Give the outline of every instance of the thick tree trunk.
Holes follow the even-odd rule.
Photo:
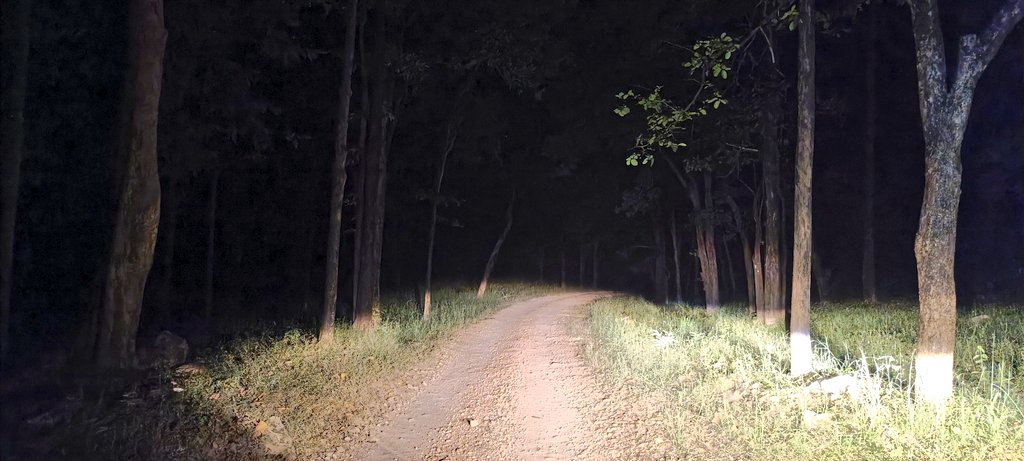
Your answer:
[[[29,49],[29,27],[31,0],[10,0],[4,5],[2,13],[2,76],[2,98],[0,102],[0,171],[0,368],[7,360],[10,344],[10,327],[13,280],[13,260],[17,207],[24,138],[24,109],[27,87],[27,72]]]
[[[709,213],[712,209],[713,203],[711,195],[712,187],[710,175],[706,171],[703,175],[704,182],[703,204],[696,181],[691,180],[690,195],[692,204],[699,215],[696,228],[697,253],[700,264],[700,275],[704,289],[706,310],[711,313],[717,313],[720,309],[719,273],[718,269],[714,227],[713,221]]]
[[[332,192],[329,207],[329,225],[325,259],[325,279],[322,312],[318,340],[328,345],[333,339],[334,324],[336,316],[343,202],[347,173],[349,115],[352,92],[352,82],[354,63],[354,54],[358,13],[358,0],[349,0],[347,6],[347,19],[345,40],[342,53],[342,78],[339,96],[334,145],[334,159],[332,167]]]
[[[369,96],[369,73],[367,69],[369,64],[366,58],[366,25],[368,8],[365,1],[360,11],[360,22],[357,30],[358,38],[359,69],[360,83],[360,121],[358,145],[358,160],[356,170],[355,183],[352,188],[353,200],[356,205],[355,214],[355,225],[353,239],[352,304],[353,308],[352,317],[355,318],[355,309],[358,299],[359,280],[363,221],[362,204],[364,200],[364,188],[365,166],[372,103]]]
[[[954,82],[948,84],[946,55],[936,0],[922,0],[910,4],[917,57],[919,100],[926,150],[925,190],[915,247],[918,276],[920,315],[915,362],[915,396],[922,401],[941,406],[952,395],[956,316],[956,298],[954,267],[957,219],[962,171],[960,151],[977,81],[1010,32],[1024,16],[1024,0],[1007,0],[980,36],[970,35],[961,38]]]
[[[129,20],[130,34],[128,64],[122,100],[118,153],[124,166],[119,178],[120,194],[109,260],[103,290],[103,305],[96,345],[96,363],[101,368],[126,368],[135,364],[135,342],[146,280],[153,261],[153,255],[159,223],[160,193],[156,146],[163,57],[167,35],[164,24],[162,0],[133,0],[130,5]]]
[[[678,240],[677,221],[675,211],[672,209],[670,216],[670,236],[672,240],[672,245],[674,268],[674,277],[676,301],[678,303],[682,302],[681,270]]]
[[[506,213],[506,224],[502,232],[494,246],[486,264],[480,284],[478,288],[477,297],[478,299],[483,297],[486,291],[491,274],[498,257],[500,250],[512,227],[514,215],[514,208],[517,195],[514,187],[512,193]]]
[[[384,110],[385,94],[391,86],[387,85],[385,59],[386,46],[385,25],[386,5],[384,0],[378,0],[369,16],[372,27],[372,49],[368,72],[370,80],[369,124],[367,145],[362,164],[362,191],[359,206],[360,220],[358,259],[356,266],[357,277],[356,300],[354,307],[354,325],[364,328],[375,328],[379,321],[380,271],[383,223],[384,219],[387,151],[387,115]]]
[[[762,154],[765,188],[765,202],[763,283],[764,303],[762,320],[768,325],[783,323],[785,316],[785,308],[782,290],[783,280],[782,259],[781,254],[783,213],[781,208],[782,196],[779,182],[778,117],[778,101],[774,98],[769,98],[768,106],[762,110],[763,149]]]
[[[863,297],[865,301],[873,303],[877,302],[875,267],[874,214],[875,180],[875,171],[876,110],[876,57],[875,53],[876,41],[877,7],[869,7],[868,30],[865,65],[865,95],[866,101],[864,135],[864,177],[863,182],[864,194],[863,198],[864,204],[862,222],[863,228],[862,281]]]
[[[212,322],[213,316],[214,292],[214,283],[216,252],[216,229],[218,205],[218,197],[220,173],[220,169],[215,166],[211,174],[208,204],[207,211],[207,217],[206,268],[204,291],[204,317],[208,322]]]
[[[422,318],[425,320],[429,319],[431,311],[431,288],[433,260],[438,206],[440,198],[440,194],[448,158],[454,147],[457,136],[457,121],[453,120],[447,124],[445,141],[442,147],[434,184],[434,188],[431,200],[431,213],[429,225],[426,270]]]
[[[812,250],[812,176],[814,141],[815,106],[815,15],[814,0],[799,0],[799,67],[798,90],[798,139],[795,180],[792,303],[790,323],[791,349],[791,375],[800,376],[811,372],[813,355],[810,334],[810,314]]]

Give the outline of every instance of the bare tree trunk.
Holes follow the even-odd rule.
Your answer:
[[[877,302],[875,266],[874,215],[875,179],[876,104],[876,48],[877,7],[869,7],[868,32],[865,65],[865,96],[866,100],[864,138],[864,206],[862,222],[863,230],[862,277],[863,298],[867,301],[873,303]]]
[[[783,292],[783,263],[781,254],[783,213],[781,209],[782,196],[779,184],[778,115],[778,101],[770,96],[767,108],[762,110],[762,126],[764,142],[762,154],[765,188],[765,218],[763,288],[764,293],[763,320],[768,325],[774,325],[783,322],[785,317],[785,309]]]
[[[815,99],[815,13],[814,0],[799,0],[799,64],[798,99],[798,138],[796,168],[796,183],[794,205],[794,250],[793,254],[792,301],[790,324],[791,348],[791,374],[797,377],[811,372],[813,358],[810,334],[810,300],[812,245],[812,171],[814,147]]]
[[[356,170],[355,184],[352,189],[353,198],[356,205],[354,234],[353,239],[352,303],[353,309],[352,315],[355,319],[355,310],[358,300],[361,248],[363,221],[362,205],[364,201],[364,183],[368,137],[372,103],[369,97],[369,74],[367,70],[368,64],[365,53],[366,43],[366,25],[368,8],[365,1],[360,11],[359,25],[357,29],[358,39],[359,68],[360,80],[360,126],[358,144],[359,161]]]
[[[670,236],[672,240],[672,244],[674,268],[674,276],[676,300],[677,303],[682,302],[681,271],[679,246],[678,241],[677,222],[675,210],[672,210],[670,214]]]
[[[118,149],[124,168],[118,176],[120,192],[110,256],[103,289],[103,308],[96,346],[96,363],[101,368],[126,368],[135,364],[135,342],[146,280],[153,261],[153,255],[159,223],[160,193],[156,145],[163,58],[167,34],[164,25],[162,0],[135,0],[130,3],[129,22],[130,33],[128,62],[121,107],[121,132]]]
[[[486,291],[491,273],[496,262],[501,248],[510,231],[513,224],[514,210],[517,195],[514,187],[513,189],[506,213],[506,224],[491,253],[486,264],[481,282],[478,289],[477,296],[478,299],[483,297]]]
[[[347,6],[348,12],[345,40],[343,47],[342,80],[339,92],[338,111],[334,144],[334,159],[332,167],[332,188],[327,246],[325,260],[325,278],[322,313],[318,340],[326,344],[332,343],[337,305],[339,265],[344,189],[347,179],[348,135],[354,61],[354,57],[358,12],[358,0],[349,0]]]
[[[690,194],[693,205],[700,214],[698,221],[696,232],[697,252],[701,267],[700,273],[704,288],[706,309],[709,313],[717,313],[720,309],[719,273],[718,269],[714,227],[713,220],[708,214],[711,210],[713,202],[711,195],[711,177],[706,171],[703,175],[704,181],[704,195],[703,204],[701,203],[699,187],[695,181],[691,181],[692,186]]]
[[[375,328],[379,321],[379,288],[383,222],[384,218],[387,150],[387,117],[384,107],[389,86],[385,74],[387,70],[385,64],[386,41],[385,28],[386,1],[378,0],[369,16],[372,27],[372,49],[368,72],[370,79],[369,124],[367,145],[362,164],[362,191],[361,195],[358,261],[356,265],[357,279],[356,301],[354,307],[354,325],[364,328]]]
[[[962,172],[960,151],[977,81],[1010,32],[1024,16],[1024,0],[1007,0],[981,35],[970,35],[961,37],[954,81],[948,83],[946,55],[936,0],[922,0],[911,3],[912,25],[916,48],[920,108],[926,148],[925,191],[915,247],[918,271],[920,317],[915,360],[915,390],[917,399],[941,406],[952,395],[956,316],[956,295],[954,275],[954,263],[957,219]]]
[[[0,366],[6,363],[10,346],[11,293],[13,286],[13,261],[16,220],[24,139],[24,108],[27,89],[27,72],[29,49],[29,27],[31,0],[11,0],[3,6],[2,23],[2,98],[0,102],[0,137],[0,215]]]
[[[208,322],[212,322],[214,298],[213,296],[214,288],[214,273],[216,254],[216,233],[217,211],[220,170],[216,165],[211,173],[208,208],[207,211],[207,223],[208,227],[207,236],[206,273],[204,295],[204,317]]]
[[[598,286],[598,272],[599,250],[599,240],[594,240],[592,247],[592,287],[595,288]]]
[[[431,204],[431,214],[429,226],[426,270],[423,307],[423,320],[429,319],[431,307],[431,286],[433,259],[437,217],[437,210],[440,198],[440,194],[448,158],[454,147],[457,137],[458,121],[452,120],[447,124],[445,143],[442,148],[435,180]]]

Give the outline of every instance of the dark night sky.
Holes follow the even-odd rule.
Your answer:
[[[497,75],[479,75],[446,181],[436,271],[443,280],[475,281],[501,225],[513,184],[521,193],[516,225],[498,264],[498,276],[536,279],[542,251],[549,282],[556,275],[558,248],[565,247],[572,281],[580,244],[600,238],[602,282],[611,287],[642,292],[649,291],[650,219],[615,213],[623,194],[647,173],[623,164],[638,126],[613,114],[616,92],[639,86],[672,85],[686,55],[664,41],[687,43],[741,22],[733,11],[748,11],[752,2],[644,2],[597,0],[560,2],[449,2],[408,5],[405,49],[431,65],[406,100],[396,133],[390,161],[383,290],[411,290],[422,275],[427,191],[454,87],[442,64],[458,60],[476,44],[464,38],[486,28],[507,28],[536,65],[531,84],[514,91]],[[219,301],[258,316],[298,306],[318,292],[321,281],[334,101],[340,64],[330,52],[341,39],[339,12],[325,13],[319,2],[238,2],[168,1],[166,15],[169,34],[160,130],[162,166],[173,156],[182,159],[175,300],[181,323],[199,311],[205,260],[206,210],[211,164],[222,168],[217,283]],[[124,52],[124,16],[102,2],[37,0],[33,12],[26,156],[16,242],[16,324],[42,342],[81,321],[109,237],[111,152]],[[962,303],[1024,298],[1024,27],[1016,28],[978,85],[963,152],[964,177],[957,247],[957,274]],[[815,235],[825,264],[832,268],[838,298],[860,295],[864,14],[834,21],[834,34],[821,34],[818,46],[818,103],[836,109],[819,115],[814,175]],[[913,45],[907,8],[884,2],[879,8],[879,99],[877,171],[878,276],[885,297],[913,297],[917,289],[913,245],[923,186],[923,142],[918,111]],[[990,16],[994,1],[941,2],[947,39],[975,30]],[[795,34],[779,32],[780,67],[788,84],[785,125],[794,126]],[[791,198],[793,141],[782,146],[784,191]],[[673,185],[663,188],[666,206],[684,214],[688,207]],[[243,141],[227,141],[229,128]],[[306,53],[290,59],[288,47]],[[267,38],[281,34],[278,48]],[[837,3],[820,1],[826,10]]]

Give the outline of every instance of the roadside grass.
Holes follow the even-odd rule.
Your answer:
[[[258,335],[226,344],[213,353],[195,360],[202,366],[199,372],[186,376],[169,371],[146,383],[135,383],[126,391],[84,405],[55,436],[53,458],[92,459],[202,459],[233,460],[266,459],[320,459],[345,442],[367,436],[350,431],[366,427],[391,391],[405,386],[401,373],[426,358],[439,340],[449,336],[461,326],[514,302],[558,290],[552,287],[512,283],[493,283],[484,299],[476,300],[475,288],[463,287],[434,290],[435,304],[430,322],[421,321],[419,303],[409,297],[387,296],[382,301],[382,322],[379,328],[369,332],[341,325],[337,329],[331,346],[316,345],[314,330],[294,329],[278,337]],[[267,455],[267,446],[281,449],[281,455]]]
[[[797,379],[789,377],[789,339],[781,327],[765,327],[736,307],[711,317],[699,309],[686,307],[664,309],[635,298],[616,298],[595,302],[590,309],[590,341],[586,347],[586,357],[608,380],[627,381],[645,391],[658,393],[666,402],[664,410],[673,427],[671,436],[682,459],[790,460],[795,459],[874,460],[1024,460],[1024,315],[1020,307],[985,308],[959,315],[956,352],[956,393],[940,418],[934,410],[911,400],[912,369],[910,365],[918,323],[914,304],[869,305],[853,303],[816,306],[812,309],[812,333],[816,351],[815,376]],[[845,375],[856,379],[855,391],[836,397],[808,392],[805,387],[813,380]]]

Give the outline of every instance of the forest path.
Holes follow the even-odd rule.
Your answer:
[[[365,460],[473,460],[596,459],[660,459],[670,452],[670,443],[657,437],[661,419],[657,405],[631,395],[623,388],[613,389],[599,382],[583,361],[583,337],[587,330],[584,306],[595,300],[614,295],[607,292],[580,292],[536,298],[504,308],[490,317],[464,328],[434,356],[419,386],[410,386],[406,394],[395,398],[399,403],[370,433],[370,438],[346,448],[347,458]]]

